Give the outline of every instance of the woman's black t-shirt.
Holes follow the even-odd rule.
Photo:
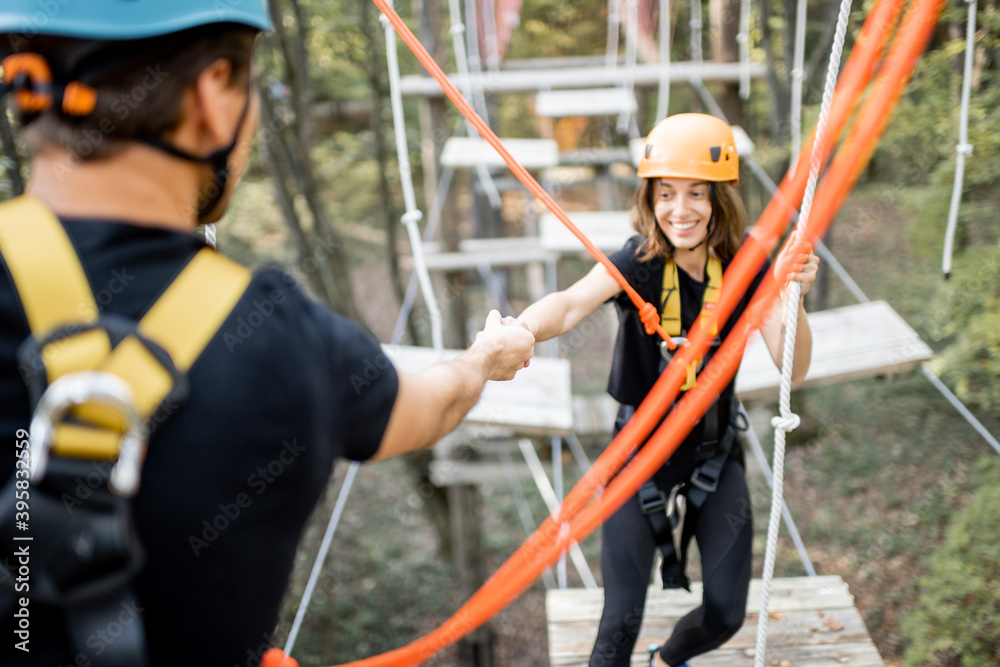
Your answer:
[[[623,291],[613,299],[619,318],[619,326],[608,387],[609,394],[623,405],[639,406],[660,375],[660,363],[659,336],[646,334],[636,307]],[[661,257],[641,262],[636,256],[643,237],[635,236],[628,240],[623,248],[608,257],[644,300],[655,305],[662,312],[661,295],[665,262]],[[682,329],[685,333],[690,330],[701,310],[706,283],[694,280],[678,266]],[[724,340],[746,308],[771,264],[766,262],[720,331],[719,341]],[[704,425],[700,421],[679,448],[673,459],[693,457],[697,446],[702,440]],[[720,428],[730,420],[730,399],[734,390],[735,378],[721,394],[717,413],[720,421]]]

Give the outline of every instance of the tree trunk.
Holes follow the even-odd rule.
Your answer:
[[[777,70],[777,62],[770,24],[772,15],[770,1],[764,0],[760,3],[762,36],[761,43],[765,53],[768,88],[771,99],[770,133],[773,141],[780,142],[787,134],[787,120],[790,112],[789,91],[787,82],[782,79]]]
[[[296,34],[293,40],[286,32],[279,2],[271,2],[272,23],[283,60],[285,73],[291,89],[290,99],[294,116],[292,123],[279,129],[284,149],[289,153],[296,177],[296,185],[305,199],[313,219],[314,233],[325,251],[324,260],[334,280],[329,297],[329,304],[341,314],[364,325],[364,321],[354,298],[350,272],[340,237],[334,229],[321,195],[318,178],[309,148],[314,145],[310,127],[309,111],[311,100],[311,90],[305,46],[308,42],[306,19],[297,0],[287,0],[296,20]]]

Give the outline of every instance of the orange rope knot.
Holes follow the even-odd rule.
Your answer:
[[[656,308],[650,303],[646,302],[639,308],[639,315],[647,334],[655,334],[660,321],[660,316]]]
[[[271,648],[266,651],[262,657],[259,667],[299,667],[296,660],[288,656],[280,648]]]

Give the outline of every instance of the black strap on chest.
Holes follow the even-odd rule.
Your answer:
[[[710,494],[716,491],[724,467],[733,449],[736,433],[731,421],[736,412],[736,400],[734,396],[730,421],[720,424],[719,401],[714,402],[703,418],[704,430],[702,442],[698,447],[698,457],[701,462],[695,469],[688,481],[676,485],[668,493],[658,487],[652,479],[646,481],[637,494],[640,509],[649,521],[658,547],[662,554],[661,575],[664,588],[683,588],[690,591],[690,582],[686,574],[688,546],[692,535],[687,517],[695,518]],[[634,406],[622,406],[616,426],[618,431],[634,413]]]

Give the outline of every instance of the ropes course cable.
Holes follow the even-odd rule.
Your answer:
[[[217,240],[216,223],[209,223],[205,225],[205,240],[208,246],[214,249],[217,249]]]
[[[359,466],[358,462],[352,462],[348,469],[340,490],[331,518],[325,531],[317,557],[314,563],[283,651],[288,655],[292,652],[298,634],[328,552],[335,532],[344,509],[349,492],[352,486]]]
[[[789,170],[794,171],[796,166],[801,148],[802,93],[804,74],[804,60],[807,8],[807,0],[798,0],[796,14],[796,28],[793,53],[793,65],[790,73],[791,83],[790,137],[791,141],[791,158]]]
[[[957,226],[959,209],[964,182],[965,159],[973,153],[973,146],[968,143],[968,125],[976,25],[977,0],[967,0],[969,5],[967,21],[966,42],[960,116],[959,139],[956,149],[956,159],[955,172],[946,231],[942,263],[942,270],[946,280],[950,277],[954,239]]]
[[[670,86],[671,42],[671,17],[670,0],[659,0],[659,38],[660,73],[656,114],[655,119],[660,120],[666,117],[669,109]]]
[[[470,74],[464,36],[466,32],[466,26],[462,21],[460,8],[458,0],[449,0],[449,14],[452,25],[450,29],[459,77],[464,84],[463,97],[469,100],[475,101],[474,88]],[[485,163],[476,164],[476,174],[483,186],[491,205],[495,209],[499,209],[501,205],[500,195]],[[467,121],[466,126],[467,135],[471,138],[475,136],[473,125]]]
[[[703,41],[702,33],[703,27],[701,0],[691,0],[690,5],[691,16],[689,24],[691,29],[690,42],[691,58],[692,62],[700,65],[703,60],[703,49],[702,45]],[[698,76],[700,79],[700,70]]]
[[[782,516],[784,458],[786,434],[798,426],[801,420],[791,409],[790,398],[801,289],[801,283],[794,281],[788,286],[784,344],[779,395],[779,415],[773,419],[775,441],[772,469],[773,480],[771,508],[765,553],[756,638],[755,667],[763,667],[766,651],[769,598],[776,557],[777,540]],[[812,149],[809,176],[797,225],[801,235],[807,227],[823,161],[822,140],[826,133],[850,14],[851,0],[841,0],[833,45],[829,61],[820,114],[815,132],[816,140]]]
[[[608,15],[607,19],[608,29],[608,35],[606,45],[606,52],[605,61],[606,67],[613,70],[617,67],[618,55],[618,47],[620,24],[620,14],[619,12],[620,0],[608,0]]]
[[[740,0],[740,27],[736,38],[739,48],[740,74],[739,81],[739,97],[745,101],[749,100],[751,80],[750,63],[750,36],[751,14],[751,0]]]
[[[638,0],[626,0],[626,60],[623,86],[630,94],[634,94],[634,83],[637,60],[639,19],[638,18]],[[617,129],[620,134],[627,132],[633,119],[633,112],[624,111],[618,116]]]

